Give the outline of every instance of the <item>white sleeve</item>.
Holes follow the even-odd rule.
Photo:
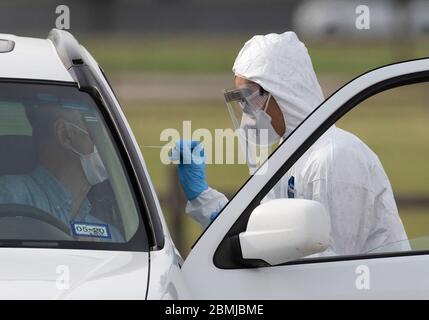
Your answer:
[[[209,187],[208,189],[203,192],[196,198],[187,202],[186,209],[186,213],[188,214],[201,225],[202,229],[204,229],[210,224],[212,220],[211,218],[213,214],[219,213],[226,204],[228,200],[225,195],[214,189]]]

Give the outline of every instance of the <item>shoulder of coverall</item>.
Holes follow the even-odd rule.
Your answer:
[[[336,127],[332,127],[308,150],[301,165],[300,171],[303,172],[305,181],[309,182],[322,179],[367,186],[370,190],[369,186],[371,179],[372,168],[379,165],[378,159],[374,153],[357,137],[351,133]]]

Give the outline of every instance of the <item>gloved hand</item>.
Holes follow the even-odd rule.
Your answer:
[[[206,170],[205,156],[203,146],[199,141],[189,140],[178,140],[175,147],[173,150],[171,158],[173,160],[181,160],[178,166],[179,180],[186,196],[188,200],[193,200],[204,191],[208,189],[208,185],[206,179],[205,168]]]

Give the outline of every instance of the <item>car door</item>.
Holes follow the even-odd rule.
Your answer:
[[[233,245],[233,238],[246,230],[247,223],[254,208],[259,205],[260,201],[297,160],[323,133],[357,105],[374,95],[389,89],[409,84],[429,81],[429,58],[425,58],[388,65],[371,71],[356,78],[341,88],[311,113],[306,119],[275,151],[263,165],[266,174],[252,176],[226,206],[218,217],[204,232],[185,261],[182,270],[192,293],[195,298],[210,299],[270,299],[305,298],[429,298],[429,278],[424,275],[429,266],[429,251],[424,249],[420,250],[397,252],[393,250],[357,256],[338,256],[291,261],[277,266],[264,265],[254,266],[242,262],[240,249]]]

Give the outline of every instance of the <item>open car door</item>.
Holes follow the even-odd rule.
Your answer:
[[[405,297],[416,298],[429,297],[429,279],[424,273],[429,267],[429,250],[373,253],[354,256],[339,256],[315,258],[293,259],[293,255],[284,255],[281,249],[282,241],[296,241],[288,231],[282,230],[279,237],[270,237],[270,233],[280,232],[267,223],[249,237],[246,233],[257,224],[262,212],[270,219],[270,209],[277,211],[279,206],[266,206],[261,209],[260,202],[277,182],[318,138],[339,119],[361,102],[378,93],[393,88],[409,84],[429,81],[429,58],[425,58],[388,65],[371,71],[360,76],[348,83],[331,96],[310,114],[292,134],[282,143],[262,166],[265,174],[252,176],[226,206],[221,213],[197,241],[185,262],[182,269],[193,296],[200,299],[268,299],[303,298],[384,298]],[[295,207],[284,202],[286,216],[294,220],[293,210],[304,211],[323,210],[299,205]],[[368,275],[373,279],[371,290],[365,290],[365,285],[359,286],[360,276]],[[323,232],[328,232],[321,216],[316,213],[314,219],[320,219],[320,228],[325,230],[309,229],[323,239]],[[277,256],[272,255],[277,244]],[[281,221],[282,225],[287,226],[288,221]],[[259,251],[259,256],[250,254]],[[266,246],[266,253],[260,250]],[[299,232],[296,237],[302,236]]]

